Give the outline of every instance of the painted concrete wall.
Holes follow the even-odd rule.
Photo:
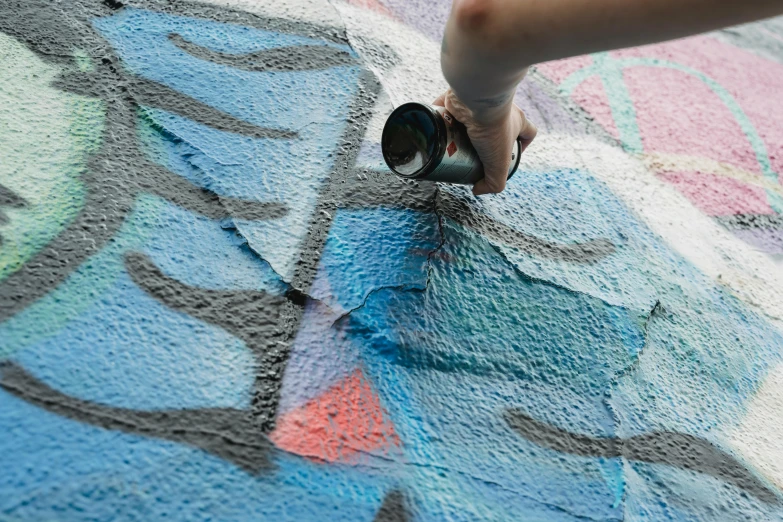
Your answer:
[[[76,520],[779,520],[783,518],[783,192],[783,22],[776,20],[661,45],[538,65],[518,92],[517,101],[542,130],[505,194],[475,199],[463,188],[401,182],[383,168],[379,150],[380,127],[394,105],[411,99],[430,100],[445,87],[438,66],[439,37],[449,3],[390,0],[226,0],[211,4],[164,0],[0,2],[0,521]]]

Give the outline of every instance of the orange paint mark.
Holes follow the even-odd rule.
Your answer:
[[[280,448],[291,453],[326,462],[352,462],[361,452],[381,451],[386,452],[391,448],[400,444],[392,424],[387,418],[377,396],[359,369],[320,396],[298,408],[277,418],[276,428],[270,435],[270,439]]]

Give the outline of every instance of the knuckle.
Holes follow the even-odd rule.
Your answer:
[[[499,193],[503,191],[505,187],[505,180],[499,180],[491,178],[487,178],[485,185],[486,190],[490,193],[495,193],[495,194]]]

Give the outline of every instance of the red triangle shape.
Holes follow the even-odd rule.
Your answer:
[[[351,462],[361,453],[381,451],[385,453],[393,447],[399,445],[399,439],[378,398],[360,369],[358,369],[322,394],[296,409],[278,417],[275,430],[270,434],[271,440],[281,449],[299,455],[326,462]]]

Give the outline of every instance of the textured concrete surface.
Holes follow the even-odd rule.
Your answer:
[[[384,170],[379,147],[382,124],[396,103],[433,99],[445,86],[438,66],[439,37],[450,4],[444,0],[237,0],[203,3],[174,0],[32,0],[0,3],[0,484],[0,521],[99,520],[422,520],[783,520],[783,127],[783,21],[773,20],[657,46],[593,55],[537,66],[517,92],[517,101],[542,130],[505,194],[474,199],[465,188],[403,182]]]

